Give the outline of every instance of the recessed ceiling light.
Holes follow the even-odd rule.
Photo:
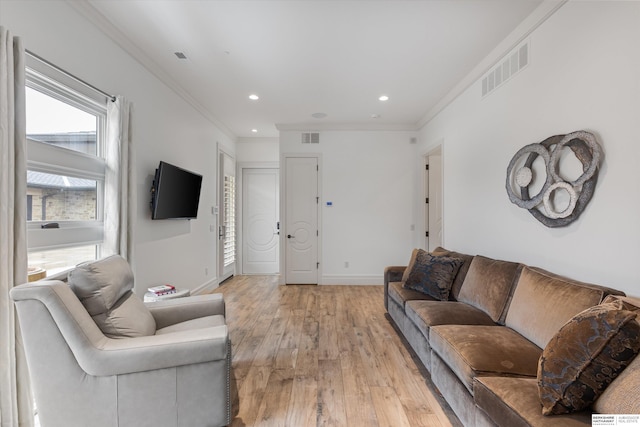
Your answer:
[[[385,101],[389,100],[389,97],[386,95],[381,95],[378,99],[381,101]]]
[[[322,119],[327,117],[327,115],[326,113],[318,112],[312,114],[312,117],[318,119]]]
[[[256,94],[250,94],[249,97],[249,99],[254,100],[258,100],[259,98],[260,97]]]
[[[259,131],[256,129],[252,129],[251,132],[256,133]]]

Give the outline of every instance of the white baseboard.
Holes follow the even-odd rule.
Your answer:
[[[191,295],[196,295],[210,292],[214,290],[219,286],[219,282],[217,278],[214,278],[191,290]]]
[[[382,275],[331,275],[327,274],[322,276],[321,281],[321,285],[383,285],[384,280]]]
[[[320,285],[383,285],[383,275],[322,275]],[[191,290],[191,295],[196,295],[210,292],[219,287],[219,282],[218,278],[214,278]],[[279,275],[279,284],[284,285],[284,275]]]

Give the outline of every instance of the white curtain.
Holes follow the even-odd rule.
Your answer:
[[[107,145],[106,160],[107,168],[105,178],[105,235],[103,249],[105,255],[119,254],[129,261],[133,268],[133,249],[135,216],[137,207],[136,194],[135,160],[132,139],[131,120],[132,108],[131,103],[119,95],[114,101],[108,101],[107,120]]]
[[[0,427],[34,426],[33,407],[25,356],[15,310],[9,294],[11,287],[27,281],[26,204],[26,136],[25,111],[25,66],[24,49],[20,39],[12,36],[6,28],[0,26]]]

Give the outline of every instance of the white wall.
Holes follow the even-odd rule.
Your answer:
[[[640,151],[640,51],[637,44],[640,39],[640,2],[591,2],[571,1],[562,7],[530,36],[530,65],[485,99],[481,100],[481,81],[476,82],[420,130],[420,150],[423,154],[437,141],[444,140],[444,246],[463,252],[519,261],[578,279],[615,287],[633,295],[640,295]],[[543,141],[546,137],[582,129],[596,133],[605,154],[594,196],[580,218],[566,228],[552,229],[543,226],[526,211],[509,202],[505,187],[506,169],[515,152],[526,144]],[[423,206],[415,205],[414,212],[420,212]]]
[[[411,253],[412,225],[416,225],[411,209],[416,183],[413,179],[413,171],[409,166],[414,156],[416,145],[410,143],[411,137],[415,137],[415,132],[393,131],[321,131],[319,144],[301,144],[301,131],[282,131],[280,137],[280,151],[284,154],[309,152],[321,154],[320,228],[322,249],[321,262],[321,284],[381,284],[384,266],[395,264],[406,265]],[[325,206],[328,201],[334,204],[330,207]]]
[[[23,1],[3,0],[0,4],[0,23],[14,34],[23,38],[24,47],[107,92],[124,96],[134,103],[133,124],[133,138],[136,149],[137,162],[138,208],[135,253],[136,290],[141,292],[149,286],[161,283],[169,283],[192,289],[216,284],[216,233],[209,232],[209,226],[216,223],[216,217],[211,214],[211,207],[216,204],[216,157],[218,142],[231,154],[235,151],[235,142],[144,68],[133,58],[63,1]],[[161,159],[204,175],[198,219],[189,221],[151,221],[149,206],[149,191],[154,171]]]
[[[278,138],[238,138],[236,146],[236,159],[237,163],[257,163],[266,162],[270,163],[275,162],[279,162],[279,142]]]

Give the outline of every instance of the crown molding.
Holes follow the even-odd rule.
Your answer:
[[[546,0],[537,8],[497,46],[465,77],[432,108],[428,111],[422,119],[415,124],[419,130],[427,124],[483,76],[517,46],[526,39],[549,18],[570,0]]]
[[[416,124],[406,123],[348,123],[328,123],[309,122],[305,123],[280,123],[275,125],[276,129],[280,131],[411,131],[413,132],[419,129]]]
[[[107,36],[139,63],[149,72],[157,78],[190,105],[204,117],[216,126],[226,135],[234,141],[238,138],[225,124],[221,122],[205,107],[194,98],[175,80],[170,76],[154,61],[142,50],[136,45],[120,30],[86,0],[66,0],[66,3],[70,6]]]

